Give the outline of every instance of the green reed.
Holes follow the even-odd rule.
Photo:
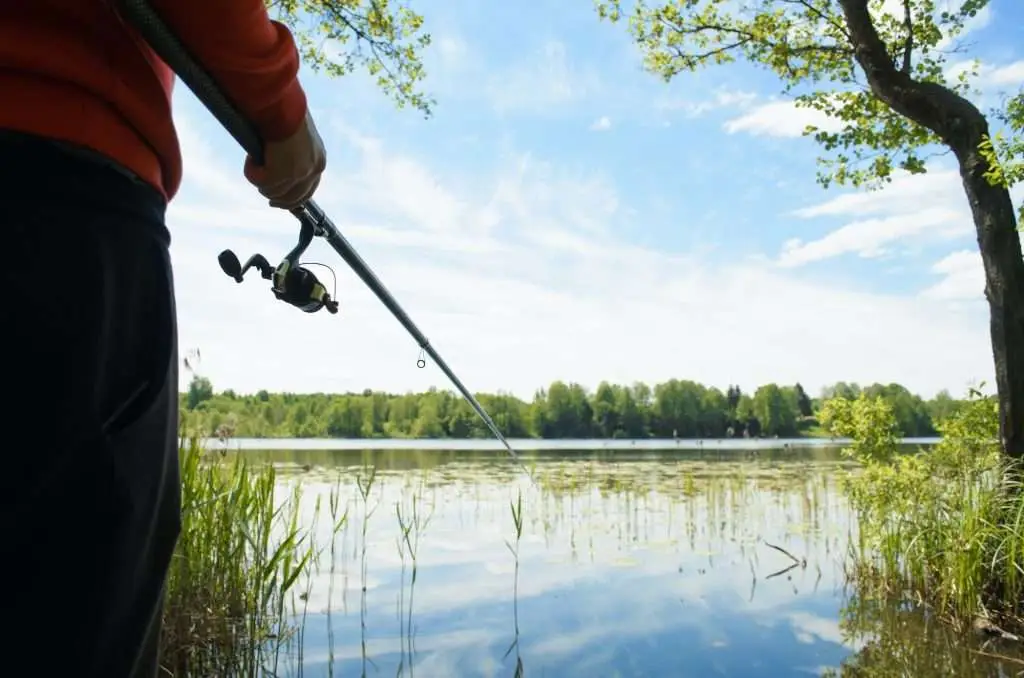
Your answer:
[[[413,616],[415,589],[418,572],[418,562],[417,557],[420,541],[433,514],[433,505],[425,515],[421,510],[423,485],[422,476],[420,486],[412,489],[408,504],[403,507],[404,501],[395,501],[395,512],[400,534],[396,539],[396,546],[401,560],[400,585],[398,600],[398,616],[402,657],[397,672],[399,676],[403,675],[407,666],[411,677],[413,673],[415,646],[415,635],[413,631]],[[408,601],[405,597],[407,562],[412,562],[409,568]]]
[[[516,655],[516,667],[513,678],[521,678],[524,672],[519,645],[520,631],[518,613],[518,587],[520,564],[520,546],[524,525],[524,518],[522,496],[521,490],[517,490],[517,497],[515,501],[510,501],[510,507],[515,533],[514,541],[506,540],[506,544],[514,559],[513,596],[513,607],[514,639],[503,657],[508,657],[514,650]]]
[[[375,503],[371,508],[369,498],[377,477],[377,469],[375,465],[367,464],[365,460],[362,469],[357,475],[356,482],[358,491],[362,500],[361,539],[360,548],[361,582],[360,612],[361,640],[362,674],[366,676],[366,671],[368,659],[366,638],[367,594],[367,577],[368,533],[369,519],[378,507]]]
[[[274,502],[278,478],[273,466],[251,467],[238,456],[232,461],[215,459],[203,451],[196,437],[181,441],[180,458],[182,497],[182,529],[169,570],[161,647],[163,676],[255,676],[276,666],[281,646],[296,630],[288,597],[300,576],[308,570],[314,551],[308,531],[300,528],[299,491],[297,485],[283,502]]]
[[[332,612],[333,606],[337,555],[336,544],[338,534],[342,533],[348,524],[348,506],[342,511],[341,504],[341,494],[339,485],[335,485],[330,491],[328,497],[329,512],[332,522],[332,527],[330,545],[330,558],[327,607],[326,614],[328,645],[328,676],[332,677],[334,673],[335,641]]]
[[[168,628],[164,644],[168,675],[266,676],[283,674],[276,669],[279,654],[294,662],[297,656],[280,651],[298,646],[298,672],[302,674],[302,628],[311,587],[311,569],[320,567],[320,555],[311,540],[322,511],[321,499],[316,499],[310,528],[309,510],[299,516],[297,487],[281,498],[282,479],[270,464],[246,465],[236,456],[204,455],[194,442],[183,446],[182,461],[187,525],[176,559],[167,612]],[[758,468],[755,463],[671,466],[660,464],[603,465],[596,463],[562,462],[537,469],[540,491],[527,512],[521,490],[507,503],[515,531],[505,542],[515,561],[512,604],[515,637],[508,652],[515,651],[517,676],[523,672],[519,649],[518,590],[521,542],[527,525],[553,539],[563,530],[588,542],[592,560],[596,531],[592,528],[598,505],[619,502],[623,520],[617,522],[618,539],[631,542],[655,538],[648,508],[671,497],[668,519],[686,527],[667,529],[662,538],[698,540],[748,539],[748,535],[735,534],[739,522],[732,519],[739,507],[749,507],[752,492],[791,493],[792,481],[811,482],[800,473]],[[340,482],[326,497],[331,526],[327,613],[328,676],[334,674],[334,630],[331,620],[336,560],[335,536],[350,526],[349,500],[361,506],[361,526],[353,541],[361,567],[362,588],[360,612],[363,672],[373,664],[367,653],[367,569],[370,519],[377,507],[378,486],[391,480],[367,460],[350,481]],[[402,560],[403,590],[398,604],[404,647],[402,666],[412,675],[415,636],[412,623],[414,587],[417,581],[422,537],[433,514],[433,502],[424,499],[427,484],[447,476],[441,471],[422,471],[394,505],[397,526],[396,545]],[[502,483],[502,477],[489,475],[471,489],[480,503]],[[818,510],[822,503],[816,496],[792,508],[797,514]],[[345,541],[339,565],[345,568]],[[406,571],[412,571],[405,594]],[[822,492],[824,485],[807,489]]]
[[[972,391],[968,403],[941,425],[943,440],[933,448],[910,455],[898,454],[893,414],[883,402],[866,399],[829,403],[825,418],[836,432],[854,439],[848,453],[862,462],[862,469],[846,478],[846,488],[858,515],[858,530],[850,544],[851,574],[862,593],[889,594],[900,593],[937,611],[939,615],[964,628],[984,618],[1020,628],[1024,602],[1024,496],[1019,465],[1000,456],[997,440],[997,405],[994,399]]]

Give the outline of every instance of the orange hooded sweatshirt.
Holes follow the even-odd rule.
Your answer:
[[[117,13],[112,0],[0,0],[0,128],[34,134],[86,147],[111,158],[160,190],[169,201],[181,185],[182,158],[171,114],[171,102],[174,74]],[[255,124],[265,141],[280,141],[297,131],[306,113],[306,97],[297,79],[299,59],[292,36],[284,25],[270,20],[262,0],[150,0],[153,7],[242,112]]]

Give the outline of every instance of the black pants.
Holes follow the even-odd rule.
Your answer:
[[[43,140],[0,132],[0,361],[6,396],[1,407],[4,455],[0,481],[0,638],[11,675],[121,678],[156,675],[165,578],[180,529],[180,497],[177,446],[178,384],[175,306],[163,200],[157,192],[108,165]]]

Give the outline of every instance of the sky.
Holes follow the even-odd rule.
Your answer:
[[[900,383],[927,398],[944,388],[958,394],[993,375],[983,275],[968,204],[949,156],[934,158],[926,175],[898,177],[882,191],[822,189],[815,181],[817,145],[799,133],[812,118],[784,97],[773,75],[741,64],[681,75],[668,84],[645,71],[624,26],[601,23],[588,2],[535,1],[527,15],[520,4],[459,1],[420,7],[433,41],[425,54],[427,91],[438,101],[432,117],[398,108],[363,74],[334,79],[303,70],[302,79],[328,154],[328,167],[315,198],[470,390],[530,396],[554,380],[596,385],[690,379],[718,388],[800,383],[812,394],[837,381]],[[451,384],[432,362],[418,370],[418,344],[325,243],[315,241],[304,259],[331,265],[311,268],[337,295],[341,312],[308,315],[276,300],[255,272],[238,285],[220,271],[216,254],[230,247],[243,261],[257,251],[276,264],[297,239],[297,221],[288,213],[270,208],[240,174],[245,155],[184,86],[177,87],[174,107],[185,166],[185,181],[168,212],[177,290],[180,350],[200,349],[199,370],[218,390],[316,392],[449,390]],[[994,0],[950,48],[950,69],[976,58],[981,63],[977,84],[987,102],[1024,84],[1024,8],[1015,0]]]

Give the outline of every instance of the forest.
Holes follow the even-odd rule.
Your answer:
[[[792,385],[765,384],[749,394],[732,385],[724,391],[691,381],[674,379],[651,386],[646,384],[618,385],[602,382],[592,393],[579,384],[556,381],[526,401],[509,394],[476,394],[505,436],[516,438],[670,438],[795,437],[824,435],[815,416],[822,402],[836,396],[853,398],[862,393],[883,398],[893,409],[904,437],[936,436],[936,423],[955,411],[959,402],[944,391],[927,401],[898,384],[862,386],[841,382],[824,389],[818,398],[811,398],[799,383]],[[392,394],[367,390],[360,393],[331,394],[257,393],[243,396],[230,390],[215,392],[210,380],[196,375],[180,398],[181,430],[223,437],[280,438],[489,438],[490,432],[468,404],[453,392],[432,390],[422,393]]]

